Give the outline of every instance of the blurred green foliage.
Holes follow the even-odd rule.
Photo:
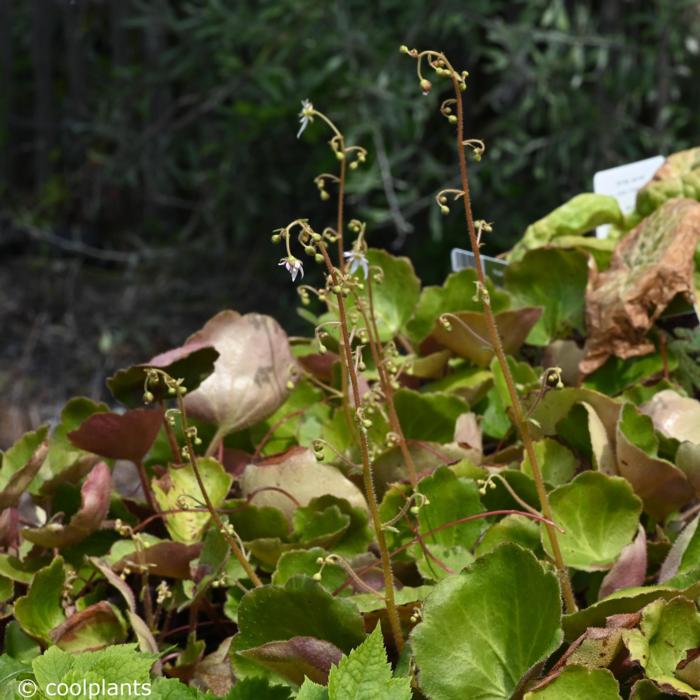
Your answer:
[[[52,177],[36,192],[18,157],[2,188],[16,208],[29,207],[37,219],[52,226],[77,224],[121,245],[195,245],[233,256],[275,256],[267,242],[269,230],[299,215],[329,220],[333,213],[316,198],[312,177],[328,165],[326,149],[311,145],[326,134],[313,128],[296,141],[296,116],[302,98],[308,98],[344,126],[350,141],[365,145],[371,151],[367,166],[351,178],[350,202],[354,214],[370,221],[370,241],[410,252],[427,282],[444,277],[448,248],[465,242],[459,218],[443,219],[432,204],[431,195],[455,176],[449,129],[437,112],[438,93],[422,98],[409,65],[398,53],[399,44],[445,49],[455,65],[470,69],[467,131],[487,142],[485,161],[473,168],[476,215],[495,222],[492,247],[506,249],[531,223],[578,191],[589,189],[593,171],[626,161],[683,148],[697,140],[700,5],[688,0],[569,2],[562,0],[403,0],[320,2],[313,0],[259,0],[250,3],[219,0],[133,0],[110,16],[109,3],[80,3],[69,20],[77,24],[82,79],[77,106],[63,68],[64,56],[55,56],[52,87],[57,125],[53,144],[32,144],[31,129],[18,134],[24,146],[51,150]],[[15,56],[11,110],[30,109],[33,87],[30,51],[34,4],[19,3],[13,13]]]

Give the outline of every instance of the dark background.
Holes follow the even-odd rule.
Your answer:
[[[295,310],[297,297],[284,271],[276,266],[281,251],[270,243],[271,230],[303,215],[319,227],[332,223],[333,207],[319,200],[312,178],[332,166],[325,129],[315,124],[297,141],[297,115],[304,97],[336,119],[350,141],[369,148],[367,166],[351,175],[349,198],[350,215],[368,220],[370,243],[410,256],[425,283],[439,283],[448,271],[450,247],[466,243],[459,216],[441,217],[431,198],[437,190],[455,183],[456,167],[450,129],[437,111],[439,94],[422,97],[415,78],[415,62],[399,54],[398,45],[443,49],[456,66],[470,69],[467,133],[487,141],[487,156],[472,172],[476,216],[496,222],[487,253],[507,249],[530,222],[590,185],[595,170],[660,153],[668,153],[700,143],[700,2],[685,0],[434,0],[349,0],[341,3],[306,0],[0,0],[0,437],[51,415],[70,394],[102,395],[106,374],[179,343],[221,307],[272,312],[290,332],[304,332]]]

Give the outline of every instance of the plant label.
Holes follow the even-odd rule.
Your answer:
[[[504,273],[508,263],[504,260],[488,256],[481,255],[481,259],[484,267],[485,274],[498,286],[502,286]],[[453,273],[468,268],[475,268],[475,258],[473,253],[464,249],[454,248],[451,252],[451,266]]]
[[[633,211],[635,207],[637,191],[650,181],[654,174],[665,161],[664,156],[659,155],[597,172],[593,176],[593,189],[595,193],[614,196],[617,200],[624,215]],[[606,238],[609,230],[609,224],[597,227],[596,237],[601,238]]]

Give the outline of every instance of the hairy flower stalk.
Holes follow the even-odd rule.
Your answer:
[[[366,419],[362,419],[360,387],[357,366],[353,356],[352,338],[345,305],[345,296],[350,293],[346,278],[346,258],[343,247],[344,201],[347,155],[356,158],[350,164],[353,170],[366,159],[365,149],[356,146],[346,147],[343,135],[328,117],[315,109],[310,102],[304,101],[301,115],[301,131],[316,117],[326,123],[333,135],[329,144],[340,164],[338,182],[336,231],[325,230],[322,235],[314,232],[305,220],[299,219],[280,231],[279,235],[283,236],[290,256],[289,242],[292,228],[298,226],[301,230],[299,238],[307,253],[326,266],[327,284],[326,297],[332,296],[336,299],[341,337],[341,371],[343,395],[343,407],[353,432],[357,435],[362,462],[362,477],[372,525],[380,554],[384,584],[384,597],[389,621],[396,649],[400,653],[405,645],[395,600],[395,587],[391,560],[380,516],[366,427]],[[338,266],[333,265],[327,246],[329,242],[337,242]],[[357,258],[364,252],[358,248],[350,261],[362,266],[362,260]],[[352,419],[348,397],[351,390],[356,421]]]
[[[371,519],[381,558],[385,588],[385,598],[388,615],[396,647],[400,654],[403,649],[404,641],[395,600],[395,589],[391,561],[381,520],[374,482],[366,431],[361,427],[359,431],[359,441],[363,467],[363,484],[369,507]],[[344,300],[341,293],[337,293],[337,298],[343,349],[342,358],[350,380],[354,404],[358,408],[361,404],[359,382],[352,355],[352,351]],[[326,247],[323,243],[320,247],[328,271],[337,285],[341,284],[338,273],[329,257]]]
[[[164,372],[152,368],[148,371],[159,381],[164,381],[169,390],[176,398],[185,445],[181,453],[191,466],[207,509],[215,525],[225,539],[234,555],[241,565],[248,577],[255,586],[260,588],[263,584],[231,531],[231,526],[223,522],[210,497],[201,474],[195,451],[194,441],[197,431],[189,426],[183,397],[186,390],[181,384],[181,380],[175,380]],[[147,377],[145,397],[153,396],[148,392],[148,384],[149,380]]]
[[[366,257],[365,224],[354,220],[350,224],[350,229],[355,230],[358,234],[351,251],[344,254],[347,259],[352,261],[348,270],[350,274],[354,273],[353,265],[362,269],[367,287],[367,301],[370,309],[366,308],[364,300],[353,290],[356,306],[360,312],[364,322],[371,353],[378,373],[381,389],[386,403],[391,430],[398,439],[398,444],[404,460],[411,485],[415,488],[417,484],[417,473],[395,406],[393,392],[392,380],[384,360],[385,353],[377,325],[374,305],[373,280],[380,281],[381,269],[376,267],[371,271]]]
[[[178,393],[178,405],[180,410],[188,460],[192,468],[200,490],[212,519],[229,546],[231,550],[253,584],[258,588],[263,584],[236,539],[229,530],[231,526],[224,523],[212,502],[203,480],[197,460],[191,435],[188,427],[183,398]]]
[[[462,93],[466,88],[467,72],[457,73],[443,53],[429,50],[421,52],[402,46],[400,51],[417,59],[417,71],[422,90],[430,89],[430,82],[421,74],[421,62],[424,57],[439,76],[449,77],[455,94],[454,102],[450,101],[456,108],[455,119],[449,119],[450,123],[456,125],[456,137],[462,197],[466,222],[478,280],[477,287],[487,325],[489,338],[505,380],[512,407],[512,417],[530,463],[543,516],[548,521],[545,526],[551,546],[554,559],[558,571],[567,612],[574,612],[577,608],[567,569],[564,563],[548,496],[525,416],[508,363],[487,290],[485,273],[480,253],[480,245],[472,212],[465,147],[473,147],[473,141],[464,142],[464,117]]]
[[[368,337],[371,353],[378,372],[380,384],[387,406],[389,421],[392,431],[398,438],[398,444],[406,467],[410,483],[414,488],[417,484],[417,474],[414,462],[395,408],[392,383],[383,359],[384,349],[379,337],[374,310],[371,275],[369,275],[367,281],[368,289],[369,315],[366,311],[359,296],[356,296],[356,303],[363,317],[368,333]]]

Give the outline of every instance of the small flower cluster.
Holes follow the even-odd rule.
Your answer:
[[[400,52],[417,59],[417,71],[419,83],[423,95],[428,95],[432,89],[432,82],[422,75],[422,61],[424,57],[437,76],[449,78],[455,83],[460,91],[465,91],[467,87],[466,81],[469,74],[466,70],[459,72],[454,69],[447,59],[442,53],[428,50],[419,52],[417,49],[410,49],[405,45],[400,46]]]
[[[184,378],[175,379],[165,372],[153,367],[145,369],[145,374],[143,400],[146,405],[154,402],[156,398],[153,392],[165,388],[167,396],[183,396],[188,391],[184,384]]]

